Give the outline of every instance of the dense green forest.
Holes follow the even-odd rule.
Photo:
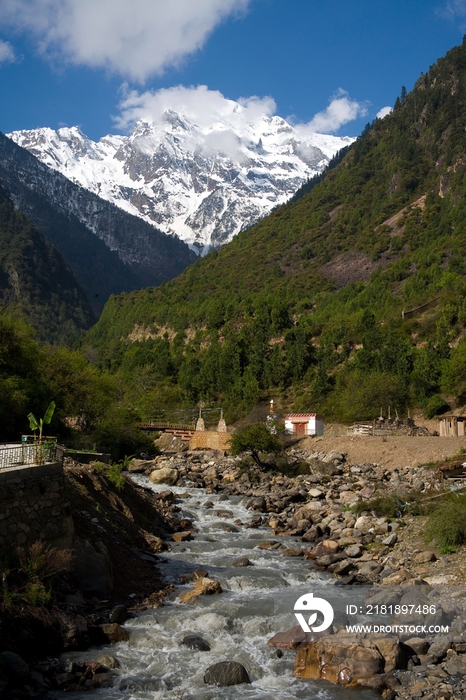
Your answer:
[[[117,378],[92,366],[82,352],[48,344],[42,345],[33,337],[33,330],[21,319],[5,311],[0,311],[0,441],[12,440],[18,441],[22,433],[29,433],[28,413],[33,412],[37,417],[42,417],[50,401],[55,400],[56,408],[51,425],[47,427],[47,434],[58,437],[69,446],[89,449],[102,448],[111,451],[115,458],[121,458],[143,448],[151,450],[152,443],[138,428],[139,414],[122,400],[121,386]]]
[[[28,356],[26,375],[15,363],[18,353],[11,353],[11,363],[0,361],[2,404],[9,435],[19,428],[26,412],[53,399],[57,402],[57,428],[79,441],[105,445],[132,454],[130,431],[138,419],[156,414],[172,417],[202,401],[209,406],[223,406],[229,424],[243,416],[259,402],[272,396],[282,409],[320,411],[329,419],[347,421],[372,418],[389,405],[402,416],[412,407],[432,416],[466,403],[466,46],[464,42],[420,77],[411,94],[403,89],[390,115],[367,126],[355,145],[337,156],[324,176],[306,183],[295,198],[224,247],[195,262],[180,277],[161,286],[111,297],[98,323],[83,338],[80,351],[38,347],[23,329],[17,330]],[[0,332],[0,349],[6,344]]]
[[[327,417],[347,421],[370,418],[388,404],[402,414],[416,405],[431,416],[465,399],[461,367],[466,361],[466,341],[462,341],[466,319],[465,294],[466,212],[466,43],[462,43],[419,78],[411,94],[403,88],[392,113],[368,126],[354,145],[334,161],[323,178],[308,182],[296,198],[220,249],[189,267],[179,278],[159,287],[110,298],[99,322],[87,335],[83,345],[102,368],[140,388],[137,403],[144,412],[202,401],[224,405],[230,422],[267,396],[281,397],[282,405],[298,410],[311,409],[324,412]]]

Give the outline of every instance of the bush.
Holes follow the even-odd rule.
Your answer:
[[[428,542],[434,541],[442,548],[465,544],[466,542],[466,494],[460,494],[450,493],[435,503],[432,507],[433,509],[427,520],[425,528],[425,535]]]
[[[360,501],[352,507],[353,512],[358,516],[365,511],[374,512],[377,517],[385,517],[393,519],[401,516],[404,505],[398,497],[394,495],[389,495],[385,496],[381,496],[365,501]]]
[[[93,469],[104,474],[109,481],[120,491],[123,487],[125,482],[125,478],[121,474],[121,473],[125,466],[123,460],[119,463],[113,463],[108,465],[98,461],[93,463]]]

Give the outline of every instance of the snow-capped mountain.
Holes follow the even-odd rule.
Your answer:
[[[310,177],[322,171],[332,156],[355,139],[314,133],[305,135],[280,117],[263,117],[234,129],[230,121],[217,120],[212,125],[203,127],[169,109],[159,122],[137,121],[130,136],[109,135],[102,138],[96,143],[85,136],[78,127],[58,129],[40,128],[28,131],[16,131],[6,135],[19,145],[27,149],[48,166],[57,170],[74,182],[167,233],[176,235],[201,254],[230,240],[236,233],[248,227],[285,201]]]

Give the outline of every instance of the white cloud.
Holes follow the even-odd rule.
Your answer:
[[[252,144],[257,144],[258,134],[269,132],[268,125],[276,114],[276,105],[273,98],[255,96],[233,100],[227,98],[218,91],[210,90],[204,85],[187,87],[181,86],[141,92],[123,85],[118,115],[113,117],[116,130],[127,132],[138,122],[147,122],[150,128],[138,127],[138,143],[142,150],[153,148],[153,137],[157,141],[161,133],[173,119],[186,118],[186,123],[179,126],[179,136],[188,150],[200,149],[211,154],[221,151],[228,154],[233,160],[241,162],[249,157],[248,151]],[[290,122],[277,117],[280,121],[271,126],[270,135],[286,130],[300,142],[300,152],[304,160],[316,158],[312,137],[317,130],[314,125],[325,126],[323,119],[318,115],[307,124]],[[338,110],[334,100],[330,106],[339,117],[327,122],[328,131],[365,113],[365,107],[340,94],[338,101],[348,102],[351,108]]]
[[[443,6],[438,9],[438,14],[445,17],[454,18],[458,16],[466,16],[466,0],[448,0]]]
[[[0,64],[5,62],[6,63],[15,61],[15,54],[13,48],[10,43],[0,40]]]
[[[360,117],[366,116],[367,112],[367,105],[351,99],[346,91],[339,88],[333,97],[329,105],[324,111],[317,113],[309,123],[305,125],[306,129],[319,133],[333,133],[339,130],[341,126]]]
[[[393,111],[393,109],[391,106],[388,106],[384,107],[380,110],[379,111],[376,116],[377,118],[382,119]]]
[[[136,90],[129,90],[123,86],[123,97],[119,105],[120,115],[115,118],[116,127],[127,131],[135,121],[144,120],[161,126],[165,121],[164,115],[168,110],[172,110],[184,116],[198,125],[201,129],[210,127],[217,122],[221,128],[229,127],[236,128],[249,123],[253,123],[263,117],[270,117],[275,113],[276,105],[273,99],[269,97],[262,98],[255,96],[247,98],[241,98],[237,101],[227,99],[218,91],[210,90],[204,84],[196,87],[177,86],[156,91],[150,90],[141,93]]]
[[[244,12],[251,0],[0,0],[0,20],[17,30],[32,34],[37,41],[41,52],[78,65],[86,65],[93,68],[104,68],[140,82],[155,74],[160,74],[169,66],[177,65],[187,56],[202,47],[209,35],[218,24],[229,16]]]

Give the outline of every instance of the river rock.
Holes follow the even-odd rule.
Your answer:
[[[334,567],[332,572],[334,576],[343,576],[350,572],[354,568],[355,564],[352,560],[348,559],[344,559],[336,563],[335,567]]]
[[[238,662],[232,661],[223,661],[210,666],[206,671],[204,677],[204,682],[209,685],[213,685],[223,687],[247,683],[251,683],[249,676],[243,665]]]
[[[299,678],[310,679],[324,679],[337,684],[348,685],[353,679],[368,678],[384,671],[384,659],[377,647],[371,642],[356,635],[341,633],[341,634],[328,636],[316,642],[306,643],[299,645],[294,667],[294,675]]]
[[[117,623],[108,623],[99,625],[99,627],[102,631],[109,643],[115,643],[121,641],[129,641],[129,633],[124,629]]]
[[[356,558],[360,557],[363,551],[363,548],[358,544],[353,544],[345,548],[345,554],[349,557]]]
[[[266,509],[266,502],[265,498],[263,496],[255,498],[248,503],[246,507],[252,510],[256,510],[264,512]]]
[[[384,660],[384,673],[390,672],[396,669],[402,669],[406,668],[406,661],[407,661],[403,646],[400,643],[398,637],[382,634],[372,634],[370,637],[370,641],[375,645],[381,654]]]
[[[192,573],[192,580],[196,581],[203,578],[208,578],[209,574],[207,570],[206,569],[202,567],[197,567]]]
[[[429,648],[429,644],[425,638],[415,637],[409,639],[404,642],[405,646],[408,647],[408,651],[412,652],[416,655],[422,655],[426,654]]]
[[[120,663],[114,656],[105,654],[97,658],[97,662],[101,664],[103,666],[107,668],[112,669],[120,668]]]
[[[447,660],[443,667],[449,675],[454,676],[458,675],[465,676],[466,674],[466,659],[465,655],[457,655],[452,652],[451,656],[449,651]]]
[[[209,595],[222,593],[222,589],[220,583],[216,580],[205,577],[196,581],[192,590],[181,593],[178,596],[181,601],[188,604],[193,604],[200,595]]]
[[[435,562],[437,559],[436,555],[432,552],[426,551],[416,554],[414,557],[414,562],[422,564],[423,563]]]
[[[126,606],[122,605],[116,605],[112,610],[110,614],[110,622],[113,622],[121,624],[127,620],[128,616],[128,612]]]
[[[147,470],[156,466],[156,460],[146,460],[133,458],[127,467],[127,470],[131,473],[142,473]]]
[[[181,644],[193,650],[198,651],[210,651],[211,648],[207,641],[200,636],[195,634],[190,635],[186,635],[182,640]]]
[[[173,504],[176,499],[176,495],[170,490],[166,490],[159,493],[154,494],[154,496],[153,496],[155,500],[163,501],[169,504]]]
[[[308,552],[307,557],[308,558],[316,559],[325,555],[336,554],[340,548],[338,543],[333,540],[324,540],[318,544],[313,549]]]
[[[374,517],[367,515],[362,515],[355,521],[354,529],[359,530],[363,533],[366,533],[370,528],[374,527]]]
[[[172,468],[168,467],[162,467],[151,472],[149,478],[151,482],[156,484],[165,483],[171,485],[175,484],[179,477],[179,473],[177,469]]]
[[[296,649],[302,642],[314,642],[323,637],[331,633],[333,628],[328,629],[322,632],[304,632],[300,625],[295,625],[295,626],[283,632],[276,633],[267,643],[279,649]]]
[[[322,536],[323,532],[321,528],[318,524],[314,524],[308,531],[306,531],[302,537],[303,542],[315,542],[318,538]]]
[[[429,655],[435,656],[437,660],[441,660],[447,655],[447,651],[451,648],[452,643],[450,635],[442,635],[438,634],[434,639],[429,649]]]
[[[191,531],[183,531],[179,532],[176,532],[172,534],[172,540],[176,542],[183,542],[191,540],[192,536],[192,535]]]
[[[226,532],[231,532],[235,533],[240,532],[239,528],[232,524],[227,522],[221,521],[217,521],[219,522],[212,523],[211,527],[213,528],[211,529],[220,529]]]
[[[237,567],[244,567],[251,566],[253,565],[249,558],[245,557],[241,557],[233,561],[231,565]]]
[[[293,547],[288,549],[287,549],[282,552],[282,556],[287,557],[299,557],[304,555],[304,550],[298,547]]]
[[[388,673],[378,674],[367,679],[355,679],[349,684],[348,688],[356,690],[360,689],[371,690],[379,694],[383,698],[393,698],[399,696],[392,693],[401,687],[401,683],[392,671]]]
[[[393,546],[397,543],[398,539],[398,537],[396,533],[391,533],[389,536],[382,540],[382,544],[386,545],[387,546]]]

